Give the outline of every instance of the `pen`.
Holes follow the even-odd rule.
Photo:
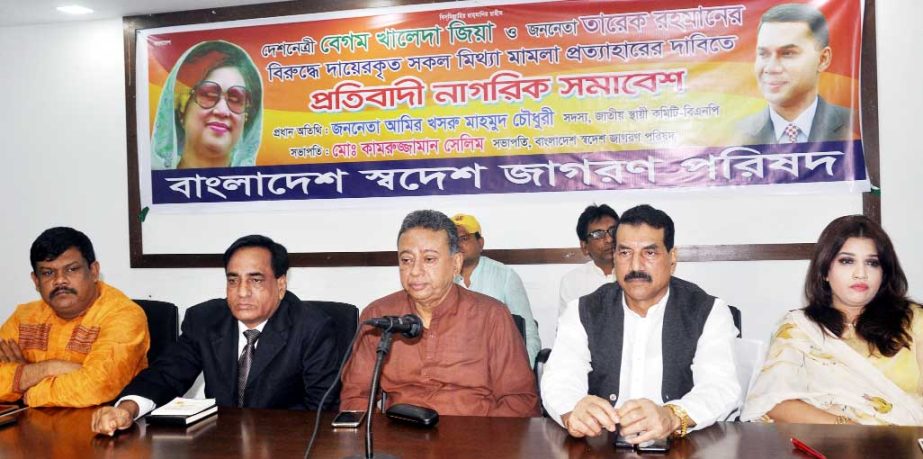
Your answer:
[[[24,406],[17,409],[0,414],[0,417],[4,417],[18,413],[28,409],[29,408],[28,406]]]
[[[794,437],[792,437],[791,442],[795,448],[808,454],[813,457],[817,459],[827,459],[826,456],[810,447],[801,441]]]
[[[618,398],[618,394],[610,394],[609,397],[609,401],[614,410],[615,409]],[[615,426],[615,432],[619,432],[620,428],[619,423],[620,425],[620,420]],[[622,438],[625,438],[620,436],[622,435],[620,434],[618,435]]]
[[[609,396],[609,400],[611,405],[613,409],[616,409],[617,399],[618,401],[618,395],[616,394],[610,394]]]

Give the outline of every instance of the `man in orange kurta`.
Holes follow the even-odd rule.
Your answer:
[[[19,305],[14,313],[0,328],[0,401],[9,402],[21,400],[28,406],[86,407],[112,400],[135,375],[147,366],[146,354],[150,345],[146,317],[142,309],[121,292],[99,280],[99,267],[90,240],[82,233],[71,228],[58,227],[44,231],[31,246],[30,257],[33,269],[32,278],[42,298],[33,302]]]

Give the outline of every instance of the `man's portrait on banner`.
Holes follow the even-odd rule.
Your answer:
[[[739,127],[740,143],[746,145],[808,142],[834,140],[850,140],[854,137],[852,112],[849,108],[831,104],[819,95],[818,86],[821,74],[830,67],[833,57],[827,20],[819,10],[810,5],[790,3],[774,6],[760,17],[755,54],[754,69],[759,91],[768,103],[768,107],[742,121]]]

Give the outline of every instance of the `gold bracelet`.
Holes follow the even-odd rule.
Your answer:
[[[664,407],[668,408],[680,421],[680,428],[673,432],[673,435],[679,438],[682,438],[686,436],[689,423],[689,419],[688,415],[685,410],[681,407],[677,405],[671,404],[665,404]]]
[[[847,416],[843,415],[837,415],[836,417],[835,415],[835,420],[834,424],[841,425],[849,424],[850,420]]]

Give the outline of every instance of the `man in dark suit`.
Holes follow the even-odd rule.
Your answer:
[[[739,126],[740,144],[765,144],[810,142],[830,140],[849,140],[853,137],[852,112],[847,108],[830,104],[818,95],[818,81],[820,76],[830,65],[832,58],[827,22],[823,14],[812,6],[801,4],[782,4],[768,10],[761,18],[757,40],[756,58],[754,68],[760,91],[769,104],[768,108],[743,120]]]
[[[841,140],[851,140],[853,135],[852,128],[851,113],[847,108],[827,103],[822,97],[817,97],[817,106],[815,114],[811,119],[810,135],[797,139],[801,134],[796,134],[796,142],[811,142]],[[742,121],[740,128],[745,139],[740,143],[750,145],[784,143],[792,143],[782,127],[783,132],[777,136],[775,126],[770,114],[770,110],[768,108]]]
[[[304,307],[299,299],[287,289],[288,254],[285,248],[264,236],[255,235],[239,238],[224,254],[228,298],[211,300],[191,308],[186,313],[180,338],[152,366],[141,373],[125,388],[115,406],[99,408],[93,415],[92,428],[94,432],[112,435],[117,430],[129,428],[135,419],[183,394],[189,389],[200,372],[204,373],[206,397],[216,399],[217,405],[259,408],[316,409],[324,392],[336,380],[337,362],[333,321],[321,311]]]

